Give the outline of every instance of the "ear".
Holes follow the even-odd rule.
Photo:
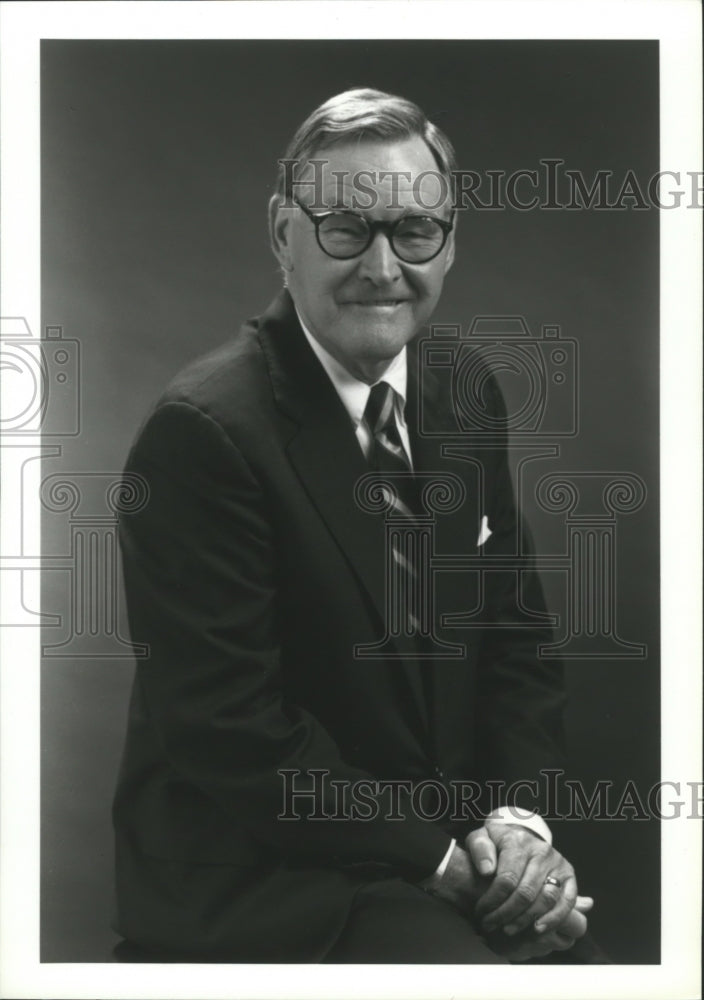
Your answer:
[[[292,271],[291,235],[292,207],[286,207],[283,196],[276,194],[271,197],[268,208],[270,241],[273,252],[282,268],[286,271]]]

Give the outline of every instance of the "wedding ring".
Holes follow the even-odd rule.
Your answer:
[[[552,885],[558,888],[562,887],[561,886],[561,881],[557,878],[549,875],[545,880],[545,885]]]

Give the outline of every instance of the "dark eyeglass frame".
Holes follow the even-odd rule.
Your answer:
[[[365,253],[374,241],[377,232],[381,231],[385,234],[394,253],[403,262],[409,264],[422,264],[427,263],[437,257],[443,249],[454,226],[455,210],[453,210],[449,222],[430,215],[409,215],[403,216],[393,221],[369,221],[361,214],[350,209],[341,209],[318,213],[313,212],[294,197],[294,202],[312,222],[315,228],[316,240],[321,250],[332,259],[343,260],[353,259]],[[430,256],[421,260],[408,260],[399,254],[394,243],[394,232],[400,224],[416,219],[432,221],[440,227],[443,233],[443,239],[437,250]],[[335,215],[345,215],[359,219],[365,224],[369,232],[368,239],[364,247],[352,254],[341,256],[329,252],[322,244],[319,229],[320,225],[328,218]]]

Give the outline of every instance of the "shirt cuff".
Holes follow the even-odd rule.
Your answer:
[[[456,839],[453,838],[447,851],[444,857],[438,866],[434,874],[439,878],[443,876],[449,862],[452,853],[457,843]]]
[[[494,810],[487,816],[488,820],[521,825],[527,828],[547,842],[552,846],[552,834],[545,820],[538,814],[514,805],[505,805]]]

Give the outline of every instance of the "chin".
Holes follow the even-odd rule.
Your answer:
[[[363,338],[359,339],[360,347],[364,347],[368,353],[381,359],[385,357],[391,358],[400,352],[405,345],[411,340],[415,332],[412,328],[407,326],[401,327],[377,323],[366,332]]]

